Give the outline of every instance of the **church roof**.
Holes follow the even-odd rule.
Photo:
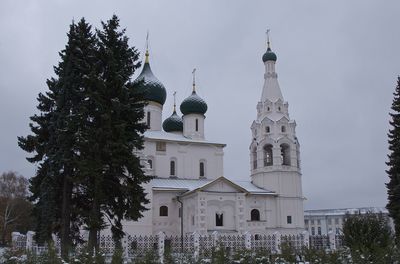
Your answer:
[[[200,190],[206,187],[211,185],[215,182],[222,180],[234,186],[244,192],[251,194],[266,194],[275,195],[275,192],[258,187],[253,184],[249,181],[239,181],[226,179],[225,177],[220,177],[214,180],[206,179],[183,179],[171,178],[156,178],[151,180],[152,190],[175,191],[182,191],[184,195]]]
[[[204,144],[210,144],[219,146],[224,147],[227,145],[225,144],[212,141],[197,139],[192,139],[188,137],[186,137],[181,134],[167,133],[163,131],[154,131],[147,130],[144,134],[145,139],[158,140],[177,142],[193,143]]]
[[[139,87],[137,88],[145,92],[145,101],[151,101],[156,102],[162,105],[164,105],[166,98],[166,90],[163,84],[156,78],[151,69],[148,57],[149,55],[147,50],[146,52],[146,59],[142,71],[139,76],[135,79],[133,83]]]
[[[276,61],[277,59],[277,58],[276,54],[272,51],[270,47],[268,47],[266,52],[263,54],[262,58],[263,62],[270,61]]]
[[[173,114],[171,116],[164,120],[163,124],[162,124],[164,131],[169,132],[182,132],[183,130],[183,122],[181,117],[177,115],[177,114],[174,108]]]
[[[183,115],[192,114],[205,114],[208,108],[207,104],[206,103],[202,98],[198,96],[194,89],[192,93],[188,98],[184,99],[180,106],[180,109],[183,114]]]

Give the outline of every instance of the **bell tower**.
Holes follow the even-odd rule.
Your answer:
[[[282,228],[304,228],[303,201],[300,160],[300,146],[296,134],[296,122],[290,119],[288,109],[288,104],[284,99],[278,81],[278,76],[275,70],[277,58],[276,54],[271,49],[268,35],[267,49],[262,58],[265,67],[264,82],[261,98],[257,105],[257,117],[251,125],[252,137],[250,145],[250,153],[251,179],[254,184],[262,188],[276,192],[278,194],[277,201],[277,223],[281,223]]]

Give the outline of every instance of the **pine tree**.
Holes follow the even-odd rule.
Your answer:
[[[388,203],[386,207],[388,211],[394,222],[395,229],[396,235],[396,239],[399,244],[400,240],[400,77],[398,77],[397,86],[394,93],[394,97],[391,109],[393,110],[390,114],[391,118],[390,122],[391,128],[388,135],[389,139],[388,141],[390,153],[388,154],[389,161],[386,163],[390,168],[386,171],[389,177],[389,183],[386,184],[388,191]]]
[[[79,144],[82,140],[81,129],[82,120],[87,117],[82,114],[88,86],[92,83],[88,77],[94,75],[96,60],[95,38],[89,25],[82,19],[78,24],[72,23],[68,35],[68,42],[64,50],[60,52],[61,61],[54,69],[57,78],[52,78],[47,81],[49,91],[44,94],[39,94],[38,98],[40,115],[35,115],[30,118],[34,123],[29,124],[34,135],[18,138],[20,147],[30,153],[35,153],[33,157],[27,158],[31,163],[40,163],[36,175],[31,180],[30,189],[32,193],[31,199],[35,202],[34,212],[37,219],[37,238],[41,241],[46,241],[50,239],[53,232],[59,233],[61,241],[61,250],[64,258],[68,258],[68,254],[73,238],[79,236],[77,225],[79,213],[74,211],[77,207],[71,202],[74,196],[73,192],[79,173],[80,152]]]
[[[32,178],[30,188],[35,206],[34,210],[38,223],[37,230],[38,238],[42,241],[49,240],[53,232],[59,233],[61,239],[62,255],[66,259],[73,239],[78,240],[80,226],[84,225],[89,231],[89,251],[98,247],[97,233],[110,224],[114,239],[118,242],[124,234],[121,221],[125,218],[135,220],[142,216],[147,201],[142,185],[150,179],[144,175],[136,152],[143,148],[143,133],[146,127],[142,120],[144,116],[144,92],[133,85],[130,78],[140,65],[137,61],[139,54],[136,49],[130,47],[124,30],[119,30],[119,20],[115,15],[107,23],[102,23],[102,28],[93,36],[90,26],[82,19],[78,24],[72,23],[68,36],[68,43],[65,49],[60,53],[61,61],[55,69],[56,77],[47,81],[49,91],[38,96],[40,114],[30,117],[34,124],[30,124],[33,135],[19,138],[19,146],[30,153],[35,153],[28,160],[39,164],[36,176]]]
[[[144,206],[147,202],[142,184],[148,181],[141,168],[139,159],[135,152],[143,148],[143,139],[142,134],[146,128],[145,124],[141,122],[144,116],[144,94],[133,86],[130,79],[135,71],[141,64],[137,62],[139,54],[134,48],[129,47],[128,39],[125,35],[125,30],[119,30],[119,20],[115,15],[106,23],[102,22],[102,30],[97,30],[98,44],[98,57],[101,79],[96,84],[94,89],[90,91],[88,107],[91,114],[91,120],[85,125],[88,140],[82,148],[82,179],[86,181],[86,201],[89,201],[84,220],[89,231],[89,247],[94,248],[98,246],[97,233],[106,226],[110,224],[114,239],[118,242],[124,234],[121,221],[125,218],[135,220],[142,216],[141,212],[145,210]]]

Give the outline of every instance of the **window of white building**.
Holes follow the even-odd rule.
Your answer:
[[[146,124],[148,128],[150,128],[151,114],[151,113],[149,110],[147,113],[147,120]]]
[[[255,148],[254,147],[252,151],[253,165],[253,169],[257,169],[257,149]]]
[[[205,177],[205,163],[204,161],[200,161],[199,166],[199,176],[201,177]]]
[[[156,143],[156,151],[165,152],[166,150],[166,142],[158,141]]]
[[[159,215],[162,216],[168,216],[168,207],[166,206],[161,206],[159,209]]]
[[[215,218],[216,216],[216,226],[223,226],[223,213],[216,213]]]
[[[321,227],[318,227],[318,235],[319,235],[323,234],[321,232]]]
[[[290,148],[288,144],[281,144],[281,151],[282,165],[285,165],[290,166]]]
[[[266,145],[265,145],[263,149],[264,151],[264,166],[272,166],[273,164],[273,158],[272,145],[268,144]]]
[[[171,160],[170,163],[170,176],[176,176],[176,162],[175,160]]]
[[[251,221],[260,221],[260,213],[258,209],[252,209],[251,212],[250,218],[251,216]]]
[[[288,215],[290,216],[287,216],[287,224],[292,224],[292,216]]]

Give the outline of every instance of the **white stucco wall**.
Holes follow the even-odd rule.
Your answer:
[[[195,179],[200,178],[200,162],[205,162],[205,178],[214,179],[223,176],[223,147],[219,147],[211,144],[185,143],[166,141],[166,151],[156,151],[156,141],[146,141],[143,153],[146,157],[153,160],[153,170],[149,172],[157,177],[170,178],[170,160],[176,160],[176,177],[180,178]]]

